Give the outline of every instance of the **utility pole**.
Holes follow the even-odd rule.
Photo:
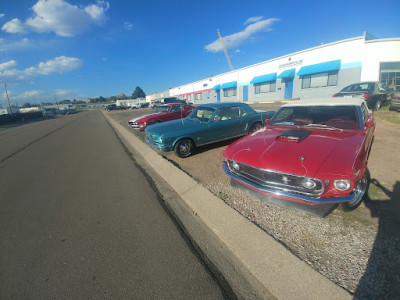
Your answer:
[[[54,95],[56,104],[57,106],[58,111],[59,110],[59,106],[57,100],[56,95]]]
[[[6,83],[4,85],[7,98],[8,102],[8,103],[9,108],[10,112],[11,117],[13,115],[12,112],[12,111],[9,99],[7,88]]]
[[[227,60],[229,66],[231,71],[233,71],[233,67],[230,60],[225,44],[220,34],[219,28],[218,30],[218,34],[220,41],[222,45],[223,50]]]

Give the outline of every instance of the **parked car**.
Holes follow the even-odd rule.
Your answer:
[[[372,111],[368,109],[365,101],[361,99],[331,99],[315,99],[294,101],[282,106],[268,123],[265,128],[244,137],[227,147],[223,154],[226,160],[223,165],[226,174],[230,176],[232,184],[254,192],[259,198],[273,202],[278,199],[285,204],[296,202],[301,206],[325,209],[327,213],[335,208],[338,203],[342,203],[344,210],[352,210],[359,206],[366,194],[369,187],[370,177],[367,167],[367,163],[373,140],[375,127]]]
[[[106,110],[108,111],[115,110],[126,110],[127,108],[123,106],[118,106],[115,104],[110,104],[106,106]]]
[[[157,107],[154,111],[154,113],[142,116],[132,119],[128,121],[129,126],[136,129],[145,130],[146,127],[155,123],[159,123],[172,120],[184,118],[188,116],[192,112],[195,107],[190,105],[175,103],[163,105]]]
[[[167,97],[160,101],[164,104],[175,103],[187,104],[185,100],[182,100],[176,97]]]
[[[176,103],[187,104],[185,100],[182,100],[176,97],[166,97],[166,98],[159,100],[153,102],[151,106],[153,108],[155,108],[161,105],[165,104]]]
[[[141,108],[145,108],[149,107],[150,103],[149,102],[145,102],[140,105]]]
[[[242,136],[262,128],[264,120],[271,117],[274,112],[257,112],[247,104],[238,102],[226,103],[219,102],[202,105],[193,110],[188,117],[180,120],[175,120],[159,124],[155,124],[146,128],[146,141],[154,147],[163,151],[175,151],[176,155],[183,158],[190,156],[194,151],[196,147],[224,140]]]
[[[400,111],[400,92],[394,92],[391,97],[389,109],[390,110]]]
[[[152,102],[150,106],[151,108],[155,108],[163,104],[160,100],[155,100],[157,101]]]
[[[356,83],[348,86],[344,88],[339,92],[333,95],[333,97],[355,98],[359,98],[365,100],[369,109],[375,110],[379,110],[384,103],[385,105],[388,101],[388,94],[387,89],[384,88],[380,82],[364,82],[360,83]]]

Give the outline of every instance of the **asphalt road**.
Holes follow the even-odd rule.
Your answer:
[[[223,297],[217,282],[200,260],[191,246],[161,205],[156,193],[122,146],[100,111],[90,111],[7,129],[0,130],[0,299],[7,299],[182,299],[218,299]]]

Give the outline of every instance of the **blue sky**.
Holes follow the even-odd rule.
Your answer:
[[[5,106],[4,82],[6,82],[11,102],[20,104],[69,99],[84,99],[101,96],[106,97],[124,93],[131,96],[136,86],[140,86],[145,93],[149,94],[229,71],[229,67],[219,43],[217,33],[219,29],[228,49],[232,64],[235,69],[326,43],[359,36],[365,31],[379,38],[400,37],[400,0],[362,1],[312,1],[269,1],[265,0],[247,1],[222,0],[218,1],[164,0],[127,1],[123,0],[96,1],[88,0],[2,0],[0,4],[0,105]]]

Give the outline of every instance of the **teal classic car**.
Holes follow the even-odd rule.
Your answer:
[[[199,106],[189,115],[185,118],[152,125],[146,128],[146,142],[158,149],[164,151],[175,151],[176,155],[183,158],[190,156],[195,151],[196,147],[220,141],[242,136],[262,128],[266,119],[270,119],[274,113],[273,111],[256,111],[247,104],[239,102],[218,102]]]

